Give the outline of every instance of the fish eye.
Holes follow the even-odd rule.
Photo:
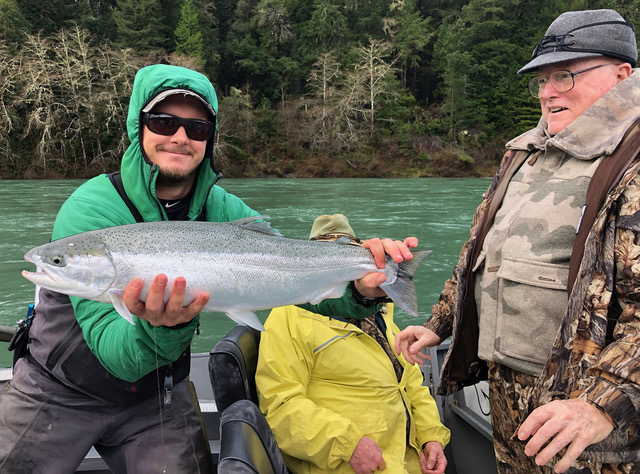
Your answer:
[[[60,266],[64,264],[64,259],[63,257],[59,255],[55,255],[50,258],[50,261],[53,265]]]

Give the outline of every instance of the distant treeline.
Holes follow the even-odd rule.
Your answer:
[[[159,62],[183,65],[205,73],[217,89],[220,105],[216,155],[226,176],[385,176],[480,175],[490,173],[498,161],[505,141],[537,123],[540,105],[526,91],[527,78],[516,74],[549,24],[561,12],[580,9],[614,8],[635,25],[640,25],[640,0],[208,0],[0,0],[0,178],[85,177],[116,169],[127,142],[125,120],[133,77],[140,67]]]

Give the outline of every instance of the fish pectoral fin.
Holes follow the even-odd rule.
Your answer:
[[[321,293],[316,295],[311,295],[311,299],[309,301],[310,304],[318,304],[322,301],[326,299],[335,298],[340,298],[344,293],[346,288],[346,284],[342,284],[338,286],[332,287]]]
[[[229,318],[239,324],[249,326],[260,331],[264,331],[264,327],[260,321],[255,313],[250,311],[234,311],[225,313]]]
[[[133,325],[135,325],[132,314],[131,314],[123,300],[123,291],[111,291],[109,294],[112,303],[118,313],[126,320]]]

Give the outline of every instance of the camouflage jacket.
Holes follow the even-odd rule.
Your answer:
[[[575,279],[570,287],[566,312],[556,336],[552,350],[536,387],[529,410],[555,399],[578,398],[588,401],[606,412],[616,425],[616,429],[604,440],[587,448],[584,456],[595,462],[639,462],[640,458],[640,163],[633,152],[621,157],[620,149],[632,142],[640,145],[640,132],[635,120],[640,116],[640,74],[635,69],[633,75],[613,88],[559,134],[546,140],[546,147],[557,147],[572,155],[603,157],[602,163],[612,164],[614,157],[622,159],[619,171],[607,177],[614,186],[602,193],[602,201],[579,240],[572,256]],[[488,226],[515,170],[534,150],[522,145],[527,143],[529,134],[542,132],[547,124],[542,120],[537,127],[510,142],[506,148],[519,151],[507,153],[474,216],[470,240],[464,245],[452,279],[448,280],[430,319],[425,325],[443,339],[452,337],[449,351],[443,364],[438,393],[448,394],[486,378],[486,364],[477,357],[477,325],[472,268]]]

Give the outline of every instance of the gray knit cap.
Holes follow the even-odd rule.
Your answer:
[[[605,56],[619,59],[629,63],[635,68],[637,60],[637,45],[633,26],[622,18],[616,11],[607,9],[567,12],[561,14],[549,27],[544,36],[537,44],[532,55],[532,60],[519,70],[518,74],[534,71],[543,66],[565,61],[588,57]]]

